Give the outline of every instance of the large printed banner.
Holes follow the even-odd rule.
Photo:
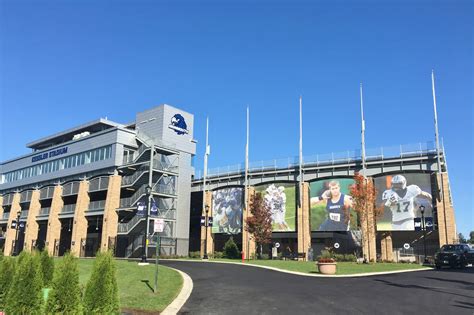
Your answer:
[[[212,233],[239,234],[242,228],[243,200],[243,188],[239,187],[232,187],[230,188],[225,188],[213,191],[212,196],[213,203],[212,212],[213,219],[212,228]]]
[[[267,207],[270,211],[272,215],[272,230],[275,232],[279,232],[296,231],[296,184],[292,183],[275,183],[260,185],[255,187],[256,193],[262,193],[262,196]]]
[[[433,210],[433,205],[431,190],[431,175],[423,173],[402,173],[375,178],[375,184],[377,191],[377,204],[384,207],[384,212],[383,217],[379,218],[377,222],[377,231],[414,231],[416,218],[421,218],[420,206],[425,207],[424,216],[432,220]]]
[[[353,179],[335,178],[337,179],[331,179],[317,180],[310,183],[310,200],[311,220],[310,222],[312,231],[348,231],[357,229],[357,214],[352,208],[352,199],[350,195],[350,187],[355,184]]]

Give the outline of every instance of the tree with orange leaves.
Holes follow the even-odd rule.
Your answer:
[[[252,196],[249,208],[251,215],[246,220],[245,230],[252,235],[259,249],[259,258],[262,254],[262,248],[263,244],[267,244],[271,242],[272,232],[272,222],[271,213],[267,206],[266,206],[261,193],[257,193]]]
[[[363,233],[364,253],[365,258],[370,261],[375,261],[376,254],[374,249],[371,252],[371,247],[375,249],[375,229],[377,218],[381,216],[384,210],[382,206],[377,206],[376,201],[377,195],[377,191],[374,185],[373,180],[356,173],[354,177],[355,184],[351,186],[351,195],[353,199],[353,208],[358,214]],[[373,244],[370,243],[371,236],[373,236]]]

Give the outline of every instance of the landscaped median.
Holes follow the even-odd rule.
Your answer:
[[[385,273],[411,271],[422,270],[429,270],[433,269],[418,264],[404,263],[379,263],[361,264],[354,262],[338,262],[336,276],[357,276],[375,273]],[[268,267],[286,272],[292,272],[315,276],[320,275],[316,266],[316,262],[284,260],[246,260],[243,264],[241,260],[229,259],[209,259],[208,262],[223,263],[233,263],[247,265],[253,265],[263,267]],[[188,261],[202,261],[197,259],[182,259]]]
[[[155,265],[151,263],[145,266],[138,266],[137,262],[131,262],[124,260],[115,260],[116,266],[117,283],[119,291],[119,295],[120,307],[123,312],[131,312],[141,310],[160,312],[166,308],[176,297],[179,293],[183,284],[183,280],[180,274],[174,270],[160,265],[158,273],[158,294],[153,293],[155,269]],[[81,284],[85,285],[91,274],[94,259],[79,259],[79,278]]]

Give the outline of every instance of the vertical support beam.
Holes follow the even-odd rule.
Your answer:
[[[109,248],[109,237],[115,238],[117,236],[118,222],[118,215],[116,211],[120,204],[121,179],[121,175],[113,175],[109,177],[109,182],[107,194],[103,218],[103,224],[101,242],[101,251],[107,251],[113,248]]]
[[[16,230],[12,228],[11,228],[13,220],[17,218],[17,212],[21,210],[20,201],[20,193],[15,193],[12,201],[9,219],[8,219],[6,235],[5,236],[5,240],[4,255],[7,256],[11,256],[13,248],[12,246],[15,239],[16,234]]]
[[[381,252],[382,260],[385,261],[393,261],[393,248],[392,237],[391,232],[386,232],[382,234],[381,243]]]
[[[309,184],[305,182],[302,186],[302,207],[298,207],[297,222],[298,249],[298,253],[305,253],[307,259],[308,250],[311,245],[310,219],[309,212],[310,205],[309,202]]]
[[[74,216],[73,227],[71,249],[71,253],[78,257],[80,256],[82,247],[81,240],[86,238],[87,234],[88,222],[85,216],[85,212],[87,211],[89,204],[90,200],[88,192],[89,186],[89,181],[85,180],[80,182],[78,193],[77,201]]]
[[[255,241],[252,236],[245,230],[247,217],[248,218],[252,216],[250,211],[251,203],[251,199],[252,201],[254,194],[255,196],[255,191],[254,187],[249,186],[247,189],[247,195],[249,199],[248,208],[244,208],[243,214],[242,231],[242,246],[244,254],[246,259],[250,259],[253,256],[255,256],[256,250],[256,246]]]
[[[209,207],[209,217],[212,216],[213,211],[212,206],[212,192],[210,191],[206,191],[203,196],[204,202],[204,208],[202,211],[202,216],[206,216],[205,210],[205,206],[208,205]],[[207,254],[211,256],[214,252],[214,241],[212,231],[212,227],[208,227],[207,230]],[[201,245],[200,249],[201,257],[204,255],[206,238],[206,228],[205,226],[201,226]]]
[[[59,219],[59,214],[62,210],[64,203],[62,197],[63,190],[63,186],[57,184],[53,192],[53,196],[51,205],[50,212],[48,219],[47,231],[46,240],[46,248],[48,251],[49,255],[54,255],[55,251],[54,248],[55,244],[55,240],[60,238],[61,228],[61,223]]]
[[[3,206],[3,196],[0,195],[0,220],[3,216],[4,211]]]
[[[36,217],[39,213],[41,206],[39,199],[40,195],[40,190],[36,189],[32,193],[29,210],[27,219],[26,223],[25,238],[25,245],[24,249],[28,251],[34,250],[32,249],[33,241],[36,241],[38,235],[39,225],[36,220]]]
[[[450,244],[455,243],[457,238],[456,231],[456,225],[453,206],[449,196],[449,185],[448,174],[444,173],[440,174],[438,172],[437,176],[438,184],[444,186],[440,189],[441,197],[441,201],[436,200],[437,204],[437,217],[438,223],[439,241],[439,245],[442,246],[446,244]]]

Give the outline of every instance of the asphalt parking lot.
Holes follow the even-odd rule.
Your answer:
[[[353,278],[324,278],[306,277],[253,267],[229,264],[171,261],[163,261],[162,264],[178,269],[186,273],[192,278],[194,285],[192,294],[181,310],[180,314],[312,314],[320,313],[333,314],[453,314],[474,314],[474,268],[451,270],[447,269]]]

